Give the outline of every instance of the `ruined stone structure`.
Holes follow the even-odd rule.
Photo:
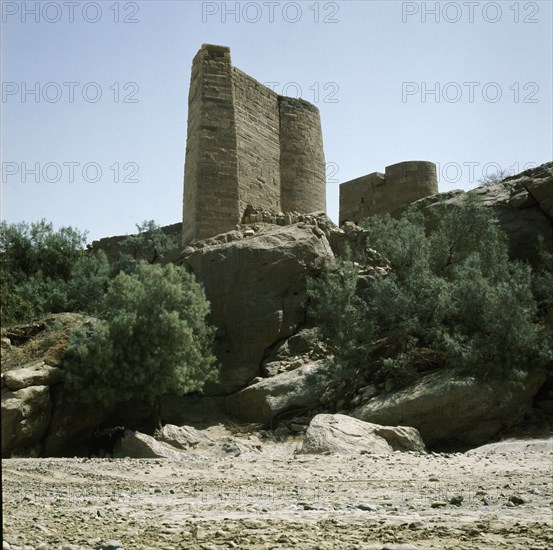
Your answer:
[[[407,161],[386,167],[384,174],[377,172],[340,184],[340,204],[339,221],[340,225],[347,221],[358,222],[362,219],[375,214],[397,213],[411,203],[424,197],[438,193],[436,166],[433,162],[417,161]]]
[[[232,230],[240,223],[248,206],[284,213],[293,211],[303,213],[326,210],[326,187],[325,166],[319,110],[305,100],[280,96],[231,64],[230,49],[223,46],[203,45],[193,60],[189,97],[188,126],[184,182],[183,223],[182,239],[184,244]]]

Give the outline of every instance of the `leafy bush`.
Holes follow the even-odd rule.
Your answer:
[[[137,233],[129,236],[122,240],[119,245],[120,253],[119,258],[112,267],[112,273],[117,274],[121,271],[128,273],[133,272],[140,261],[146,261],[151,264],[159,262],[170,252],[177,248],[173,239],[162,231],[161,227],[152,220],[145,220],[140,224],[136,224]]]
[[[90,288],[89,270],[101,271],[106,262],[105,257],[89,258],[84,250],[86,235],[70,227],[63,227],[55,231],[51,223],[43,221],[30,224],[23,223],[15,224],[0,223],[0,247],[2,286],[2,325],[26,321],[33,317],[49,313],[65,311],[76,311],[75,306],[70,305],[72,301],[80,303],[78,311],[89,311],[93,309],[93,303],[97,298],[97,294],[82,292]],[[98,262],[98,267],[92,268],[92,262]]]
[[[111,267],[102,249],[93,253],[85,250],[86,234],[70,227],[62,227],[56,232],[51,224],[43,220],[37,223],[1,224],[0,245],[2,284],[2,324],[7,325],[27,321],[34,317],[61,312],[79,312],[89,314],[98,314],[101,300],[107,289],[108,281],[122,271],[128,273],[134,272],[142,258],[153,264],[175,248],[175,242],[152,221],[145,221],[137,226],[138,233],[122,240],[120,259]]]
[[[367,354],[369,350],[363,343],[371,340],[373,327],[366,323],[365,304],[357,294],[356,290],[358,269],[352,262],[347,261],[334,266],[328,266],[318,278],[312,278],[308,279],[307,293],[310,298],[311,314],[317,321],[321,329],[322,335],[326,340],[332,342],[333,351],[340,350],[336,355],[337,365],[342,371],[342,375],[346,376],[354,370],[361,354]]]
[[[388,217],[371,217],[360,224],[367,230],[367,244],[387,258],[391,267],[390,274],[373,276],[367,290],[361,294],[356,290],[355,273],[348,260],[341,260],[317,280],[310,283],[311,308],[337,359],[337,364],[378,379],[392,378],[401,383],[408,383],[422,370],[439,367],[460,367],[484,378],[493,375],[518,377],[521,371],[543,367],[551,357],[551,342],[543,339],[543,325],[539,324],[537,304],[532,290],[533,282],[530,266],[509,260],[505,236],[492,221],[490,212],[470,198],[463,207],[439,208],[435,231],[427,236],[424,215],[411,210],[398,219]],[[551,274],[548,270],[534,286],[541,288],[543,307],[552,312]],[[350,280],[345,285],[337,275],[340,271],[350,273]],[[385,349],[373,350],[375,341],[386,339]]]
[[[52,225],[43,219],[39,222],[30,224],[25,223],[11,224],[2,221],[0,227],[0,251],[3,267],[16,284],[30,277],[40,272],[45,279],[69,279],[73,266],[79,257],[86,241],[86,235],[70,227],[63,227],[55,232]]]
[[[169,392],[187,393],[201,389],[207,380],[213,380],[218,376],[212,351],[214,331],[205,321],[210,308],[202,288],[185,269],[171,265],[163,266],[139,262],[133,274],[120,273],[112,280],[102,302],[103,319],[77,331],[71,341],[66,354],[66,387],[81,399],[106,405],[134,397],[140,398],[155,404],[160,396]]]

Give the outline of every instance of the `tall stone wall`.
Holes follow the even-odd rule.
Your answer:
[[[339,204],[339,213],[340,225],[346,221],[352,221],[357,222],[368,216],[370,211],[374,210],[377,204],[381,202],[385,193],[385,177],[383,173],[376,172],[365,176],[351,180],[340,185]]]
[[[281,191],[282,210],[304,212],[326,211],[326,193],[325,184],[321,185],[326,179],[321,127],[319,113],[316,107],[304,100],[286,97],[279,97],[280,111],[280,142],[281,146],[280,157]]]
[[[190,89],[183,206],[183,244],[213,236],[233,229],[241,220],[248,204],[254,208],[275,211],[307,213],[326,210],[326,178],[319,110],[304,100],[282,97],[232,65],[229,48],[221,46],[203,45],[193,61]]]
[[[238,214],[238,165],[233,81],[232,83],[230,51],[227,47],[210,46],[199,51],[193,62],[189,97],[188,128],[184,183],[183,240],[187,242],[193,239],[202,239],[234,228]]]
[[[278,211],[281,209],[280,186],[280,127],[278,98],[277,94],[237,68],[233,68],[233,79],[235,106],[239,183],[240,214],[242,215],[248,203]]]
[[[385,174],[377,172],[340,184],[340,211],[339,215],[340,225],[347,221],[358,222],[362,219],[373,215],[396,214],[413,202],[422,198],[438,193],[436,166],[433,162],[419,161],[409,161],[399,163],[386,167]]]

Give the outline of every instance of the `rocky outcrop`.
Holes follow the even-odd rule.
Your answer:
[[[61,382],[63,377],[63,372],[60,368],[47,365],[44,360],[26,367],[6,372],[3,376],[3,383],[11,390],[17,390],[31,386],[50,386]]]
[[[133,432],[127,431],[125,435],[120,442],[115,448],[114,456],[120,458],[124,457],[135,458],[164,458],[177,459],[182,456],[178,450],[168,444],[158,441],[151,436],[138,432]]]
[[[414,427],[419,431],[426,445],[455,444],[471,446],[483,443],[501,430],[511,426],[525,414],[532,406],[532,399],[543,383],[545,375],[538,372],[528,374],[523,383],[500,379],[496,379],[485,382],[473,376],[457,371],[445,370],[428,375],[412,385],[400,391],[378,395],[351,412],[352,416],[364,421],[393,426],[401,425]]]
[[[2,456],[6,457],[19,455],[68,456],[86,452],[91,432],[105,417],[106,411],[100,412],[97,407],[83,405],[70,400],[63,392],[63,352],[72,333],[85,322],[91,322],[92,318],[77,314],[64,313],[49,316],[39,321],[2,330],[2,334],[6,342],[2,349]]]
[[[494,443],[487,444],[470,450],[465,453],[468,456],[515,455],[526,455],[530,453],[540,453],[553,455],[553,436],[538,438],[520,439],[506,440]]]
[[[263,423],[269,425],[278,415],[288,411],[301,411],[317,406],[331,379],[328,366],[322,361],[316,361],[297,368],[289,372],[285,372],[273,377],[261,379],[244,389],[228,397],[225,404],[228,411],[246,421]]]
[[[201,431],[189,426],[178,426],[170,424],[165,424],[160,430],[156,432],[155,437],[157,440],[176,448],[185,450],[193,448],[207,447],[213,445],[213,441],[208,435]]]
[[[462,191],[451,191],[422,199],[414,203],[428,218],[431,227],[433,223],[431,214],[441,208],[462,207],[467,197],[472,195],[478,198],[484,206],[490,207],[493,211],[495,219],[508,238],[511,257],[526,260],[536,264],[538,260],[538,240],[543,239],[544,245],[549,251],[553,251],[553,164],[551,162],[506,179],[497,184],[478,187],[466,193]]]
[[[236,231],[198,242],[184,250],[179,263],[194,273],[203,286],[211,305],[211,322],[218,328],[216,350],[222,369],[219,393],[229,393],[243,387],[259,374],[261,362],[267,349],[277,342],[295,333],[299,325],[305,321],[306,307],[306,276],[318,273],[325,262],[334,258],[329,242],[324,232],[319,227],[304,222],[289,226],[264,229],[245,238],[241,232]]]
[[[41,451],[40,443],[48,428],[51,410],[51,404],[48,386],[31,386],[13,391],[6,389],[2,390],[1,420],[2,430],[2,456],[7,457],[15,455],[28,456],[39,456]]]
[[[305,435],[301,453],[322,454],[389,454],[395,451],[410,451],[425,452],[425,446],[417,430],[411,427],[391,427],[368,423],[342,414],[319,414],[313,418]]]

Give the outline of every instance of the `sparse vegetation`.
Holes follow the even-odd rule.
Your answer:
[[[496,171],[492,173],[488,173],[478,180],[479,185],[488,186],[493,185],[501,182],[510,175],[508,170],[500,167]]]

